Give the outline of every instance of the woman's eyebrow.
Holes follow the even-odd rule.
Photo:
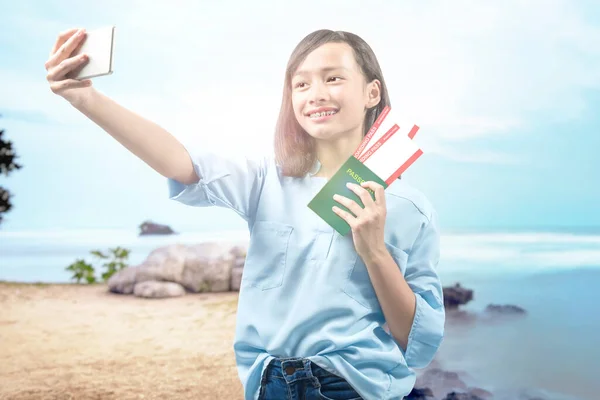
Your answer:
[[[318,71],[322,73],[324,72],[328,72],[336,70],[342,70],[347,71],[349,70],[345,67],[339,66],[334,66],[330,67],[326,67],[322,68]],[[294,75],[294,76],[310,74],[311,70],[298,70]]]

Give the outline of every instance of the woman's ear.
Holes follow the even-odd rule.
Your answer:
[[[367,84],[367,100],[366,109],[370,109],[376,106],[381,100],[381,84],[379,80],[376,79],[371,82]]]

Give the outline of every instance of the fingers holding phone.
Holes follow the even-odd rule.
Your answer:
[[[69,29],[61,34],[54,45],[49,58],[45,65],[48,72],[47,79],[50,83],[51,90],[72,102],[79,99],[77,96],[90,92],[91,78],[113,74],[115,26],[111,25],[88,31],[81,29]]]
[[[52,91],[56,94],[60,95],[70,101],[72,101],[77,92],[72,89],[79,89],[91,86],[91,80],[87,79],[83,80],[72,79],[67,77],[70,72],[79,68],[90,60],[86,53],[72,55],[81,45],[86,36],[85,29],[80,29],[74,28],[61,33],[58,37],[50,53],[49,59],[45,62],[45,67],[48,72],[46,77]]]

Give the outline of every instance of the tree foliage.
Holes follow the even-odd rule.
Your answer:
[[[128,267],[128,258],[131,251],[128,249],[118,247],[111,248],[105,253],[99,250],[94,250],[90,251],[91,255],[95,257],[97,261],[104,261],[101,266],[104,270],[100,276],[100,280],[97,279],[96,272],[96,268],[91,264],[82,259],[78,259],[73,263],[65,268],[72,273],[71,279],[76,281],[76,283],[84,282],[90,284],[96,283],[100,281],[105,282],[115,273],[123,269]]]
[[[16,162],[17,156],[15,151],[14,151],[12,142],[4,138],[5,130],[0,128],[0,174],[7,176],[16,170],[22,168],[22,166]],[[0,224],[3,220],[3,215],[12,209],[11,194],[7,189],[0,185]]]

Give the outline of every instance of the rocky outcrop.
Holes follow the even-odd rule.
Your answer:
[[[405,397],[404,400],[435,400],[434,394],[430,388],[417,388],[415,387],[408,396]]]
[[[525,310],[518,306],[509,304],[505,305],[499,304],[489,304],[484,310],[483,314],[476,314],[472,312],[460,310],[459,307],[473,300],[474,296],[473,290],[462,287],[459,283],[454,284],[456,285],[443,288],[444,304],[448,323],[456,324],[459,323],[472,323],[477,321],[481,316],[486,317],[488,321],[494,317],[509,316],[521,316],[526,314]]]
[[[479,388],[472,388],[467,392],[470,394],[478,397],[485,400],[492,399],[494,395],[490,392],[486,390]]]
[[[459,392],[451,392],[446,395],[443,400],[484,400],[478,396],[471,393]]]
[[[425,370],[421,371],[416,381],[415,388],[406,399],[411,400],[493,400],[493,394],[485,389],[473,387],[466,382],[468,379],[464,372],[445,371],[435,359]]]
[[[128,267],[115,273],[108,281],[108,288],[112,293],[141,295],[145,293],[155,293],[157,294],[143,297],[165,297],[182,295],[181,291],[170,285],[157,286],[156,283],[165,283],[169,282],[180,285],[184,292],[221,292],[239,289],[245,258],[245,251],[242,247],[208,242],[195,245],[174,244],[161,247],[153,250],[140,265]],[[155,282],[151,285],[145,284],[138,289],[138,285],[146,282]]]
[[[139,236],[148,235],[164,235],[175,234],[172,228],[167,225],[158,224],[151,221],[144,221],[139,227],[140,231]]]
[[[429,388],[437,398],[441,398],[445,394],[454,391],[465,391],[468,387],[466,383],[461,378],[457,372],[445,371],[438,367],[433,367],[425,370],[417,379],[415,387],[425,388]]]
[[[458,282],[454,286],[448,287],[443,287],[444,305],[447,310],[457,309],[461,305],[463,305],[474,299],[473,298],[473,290],[466,289],[462,287]]]
[[[404,400],[436,400],[440,399],[445,400],[489,400],[493,399],[493,394],[481,388],[471,388],[465,391],[452,391],[443,396],[436,396],[432,389],[426,387],[424,388],[419,388],[415,387],[408,396],[405,397]]]
[[[518,306],[514,305],[505,305],[489,304],[484,311],[489,314],[498,315],[521,315],[526,314],[526,311],[522,308]]]

